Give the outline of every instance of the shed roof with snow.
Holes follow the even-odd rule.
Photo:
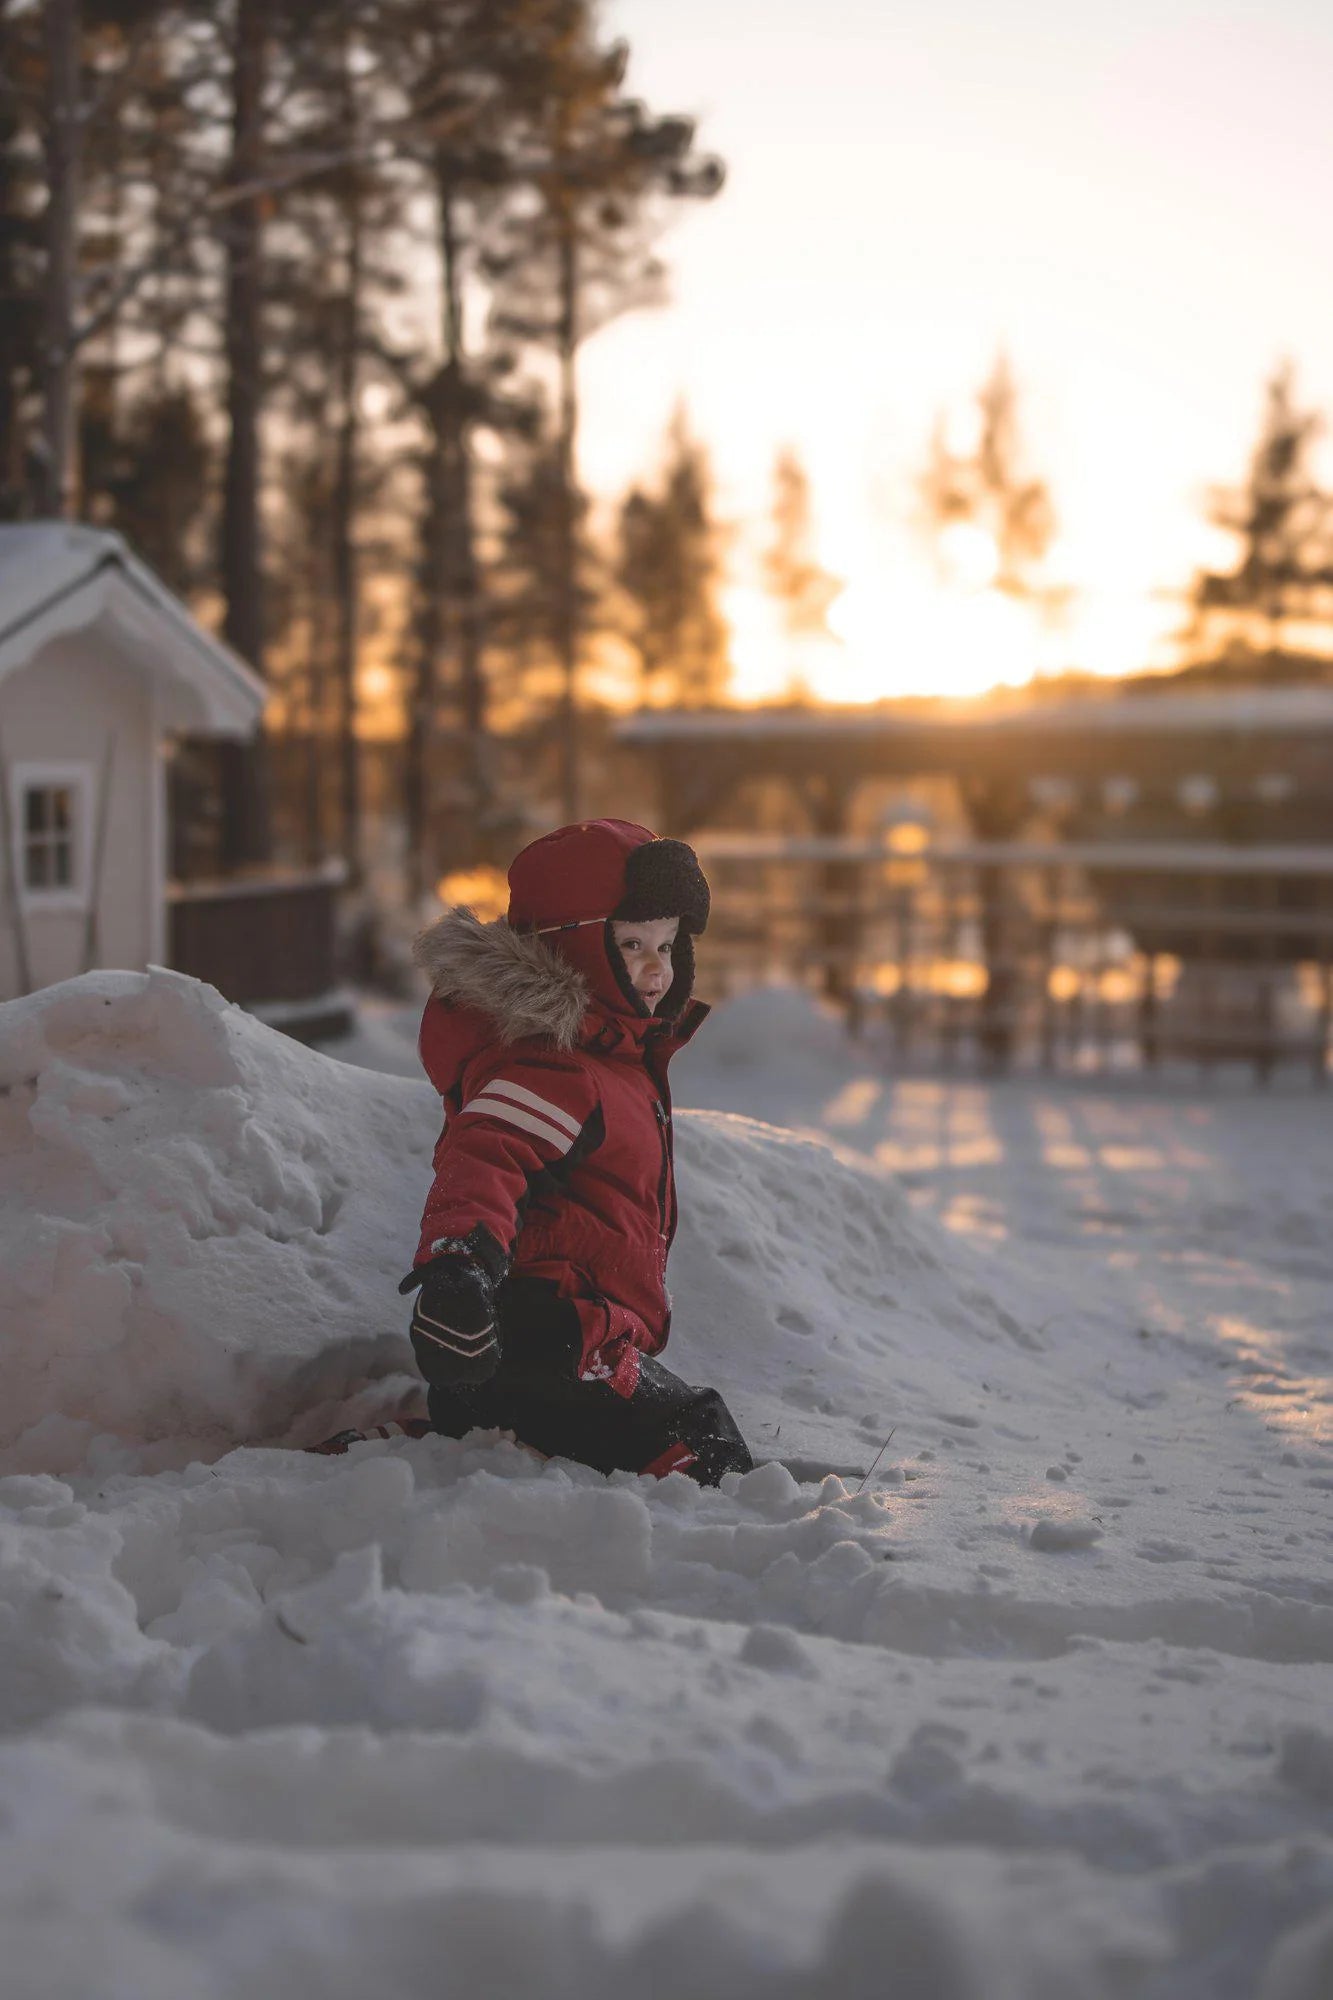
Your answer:
[[[114,533],[58,521],[0,526],[0,681],[29,663],[53,640],[95,630],[96,638],[153,679],[156,716],[164,728],[180,732],[242,738],[254,731],[267,695],[262,681],[226,644],[206,631],[187,608]]]

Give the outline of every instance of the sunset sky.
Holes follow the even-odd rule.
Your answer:
[[[584,350],[582,472],[598,492],[613,495],[651,463],[674,402],[682,397],[713,455],[722,511],[739,526],[729,598],[740,697],[780,691],[793,667],[758,591],[754,567],[775,447],[793,442],[813,475],[821,556],[848,584],[836,615],[845,643],[801,664],[828,699],[869,699],[910,692],[963,692],[1068,664],[1108,673],[1167,663],[1180,608],[1166,593],[1230,546],[1205,527],[1200,505],[1206,486],[1240,476],[1256,429],[1264,378],[1284,353],[1296,360],[1301,398],[1333,412],[1333,267],[1326,220],[1333,193],[1333,8],[1315,1],[1123,0],[1114,9],[1026,0],[605,0],[604,27],[631,43],[630,85],[656,109],[694,112],[701,142],[726,158],[729,184],[716,203],[684,216],[668,241],[674,304],[614,325]],[[1064,629],[1045,633],[993,591],[939,583],[906,518],[934,416],[943,409],[961,416],[1002,346],[1019,380],[1030,468],[1049,479],[1062,529],[1048,571],[1074,592]]]

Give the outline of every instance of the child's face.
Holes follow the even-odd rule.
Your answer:
[[[615,920],[612,926],[614,939],[619,948],[634,990],[652,1013],[670,986],[673,978],[672,949],[679,926],[679,918],[672,917],[643,922]]]

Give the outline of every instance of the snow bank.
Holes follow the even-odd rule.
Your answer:
[[[0,1465],[55,1472],[81,1464],[97,1436],[158,1447],[159,1462],[288,1432],[297,1414],[346,1395],[354,1383],[411,1369],[394,1282],[411,1261],[421,1200],[421,1164],[438,1127],[432,1091],[341,1066],[280,1036],[192,979],[156,970],[89,975],[0,1008],[0,1310],[7,1389],[0,1417]]]
[[[764,994],[721,1011],[677,1066],[682,1229],[672,1266],[678,1367],[721,1383],[760,1450],[856,1467],[815,1484],[771,1463],[715,1492],[543,1463],[502,1437],[373,1442],[330,1460],[271,1443],[410,1395],[394,1281],[410,1253],[438,1112],[429,1086],[335,1064],[276,1036],[186,979],[100,974],[0,1010],[0,1279],[9,1471],[0,1478],[0,1895],[7,2000],[426,2000],[426,1996],[827,2000],[1326,2000],[1333,1952],[1333,1557],[1326,1524],[1333,1500],[1332,1171],[1325,1106],[1297,1097],[1203,1099],[892,1078],[795,996]]]

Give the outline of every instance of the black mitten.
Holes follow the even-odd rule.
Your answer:
[[[423,1377],[433,1388],[463,1388],[478,1385],[494,1374],[500,1358],[494,1299],[495,1287],[503,1273],[504,1258],[489,1240],[483,1242],[475,1229],[467,1238],[441,1240],[429,1262],[415,1268],[399,1284],[402,1293],[418,1289],[409,1331],[414,1353]]]

